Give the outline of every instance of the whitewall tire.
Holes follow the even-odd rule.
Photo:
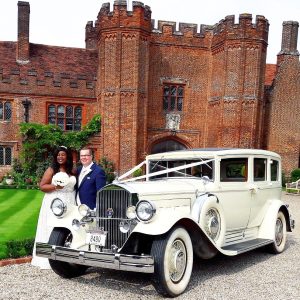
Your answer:
[[[275,228],[274,242],[268,246],[268,250],[272,253],[277,254],[282,253],[284,250],[286,245],[287,235],[286,219],[284,213],[280,210],[277,215],[276,221],[274,230]]]
[[[193,264],[193,249],[191,239],[187,231],[181,227],[176,227],[167,234],[158,239],[154,240],[151,251],[154,258],[154,268],[153,283],[157,291],[164,296],[175,297],[184,292],[190,280]]]

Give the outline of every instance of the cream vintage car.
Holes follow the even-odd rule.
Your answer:
[[[96,210],[92,211],[85,205],[76,206],[64,203],[60,198],[52,201],[53,223],[54,228],[48,243],[36,243],[37,255],[48,258],[53,271],[66,278],[82,275],[89,266],[147,273],[151,273],[154,286],[161,295],[173,297],[183,293],[189,283],[192,271],[194,254],[203,259],[209,259],[220,253],[231,256],[262,247],[274,253],[281,253],[285,248],[288,231],[293,230],[294,224],[287,207],[281,200],[281,159],[279,155],[270,151],[250,149],[193,149],[189,150],[161,153],[147,156],[146,160],[98,192]],[[141,168],[145,170],[145,175],[132,178],[132,173]]]

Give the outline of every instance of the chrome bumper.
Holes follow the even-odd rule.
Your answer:
[[[152,256],[145,255],[141,256],[135,255],[131,255],[116,253],[97,252],[83,251],[78,250],[59,246],[55,246],[45,243],[36,243],[36,255],[42,257],[48,258],[52,260],[56,260],[71,263],[79,264],[88,266],[106,268],[119,270],[139,272],[146,273],[154,273],[154,260]]]

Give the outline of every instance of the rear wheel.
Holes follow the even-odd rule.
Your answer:
[[[151,253],[154,258],[154,271],[153,282],[154,286],[159,293],[165,296],[175,297],[184,292],[190,280],[193,264],[193,249],[190,237],[187,231],[181,227],[175,228],[165,236],[154,241],[152,246]]]
[[[268,244],[268,248],[269,252],[276,254],[278,254],[284,251],[286,244],[287,234],[286,223],[286,219],[283,212],[281,211],[279,211],[277,217],[275,225],[275,239],[273,243],[269,245]]]
[[[75,264],[49,259],[49,262],[52,269],[55,273],[62,277],[66,278],[70,278],[79,276],[83,275],[88,267],[86,266]],[[70,231],[66,229],[59,228],[55,228],[52,232],[49,239],[49,244],[58,246],[69,247],[72,241],[72,235]]]

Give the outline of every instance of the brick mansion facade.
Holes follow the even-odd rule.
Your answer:
[[[46,124],[56,124],[64,130],[80,130],[95,114],[100,113],[102,120],[101,133],[90,140],[90,145],[95,151],[97,160],[104,155],[114,162],[117,170],[122,173],[143,160],[146,154],[177,149],[219,147],[259,148],[275,151],[282,156],[284,172],[288,173],[300,165],[300,72],[299,53],[297,49],[298,22],[288,21],[283,23],[281,50],[274,65],[266,64],[269,24],[265,17],[257,15],[254,22],[251,14],[241,14],[237,23],[233,16],[227,16],[215,25],[204,25],[198,30],[196,24],[180,23],[178,32],[175,22],[159,21],[156,27],[151,19],[151,8],[142,3],[133,1],[132,11],[127,11],[126,0],[116,0],[112,9],[108,2],[102,5],[95,23],[86,22],[86,48],[70,48],[30,43],[29,27],[30,7],[28,2],[18,1],[18,36],[16,42],[0,41],[0,176],[11,169],[12,159],[18,157],[22,144],[18,131],[20,122],[30,122]]]

